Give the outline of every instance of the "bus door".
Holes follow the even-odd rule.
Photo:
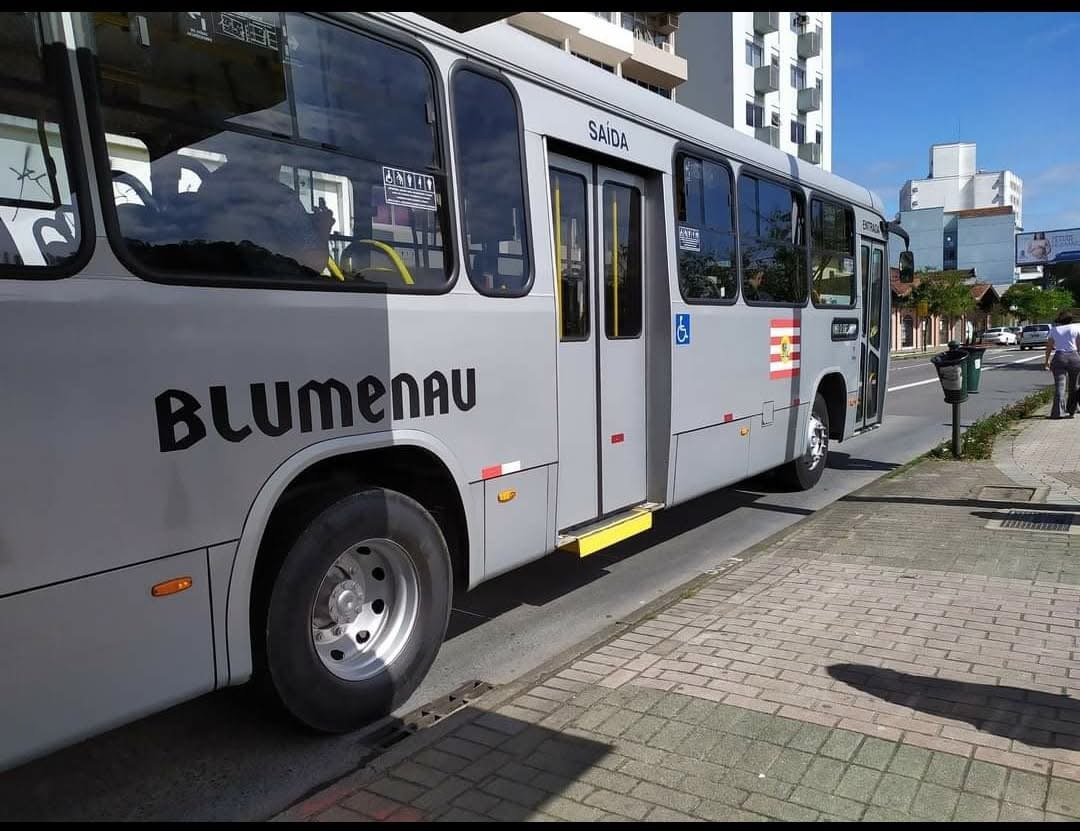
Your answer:
[[[862,310],[860,380],[856,425],[856,429],[864,429],[880,422],[885,380],[885,362],[882,356],[883,346],[888,346],[883,340],[883,316],[885,312],[883,303],[885,250],[883,244],[864,236],[860,243],[860,268],[863,304]]]
[[[556,268],[556,298],[559,332],[558,362],[559,458],[557,528],[562,530],[643,502],[646,496],[645,363],[643,288],[643,182],[639,177],[553,154],[550,160],[550,181]]]

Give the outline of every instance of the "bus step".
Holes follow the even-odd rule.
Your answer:
[[[584,557],[650,529],[652,525],[652,514],[663,506],[658,503],[645,503],[593,523],[575,529],[570,533],[559,534],[558,548]]]

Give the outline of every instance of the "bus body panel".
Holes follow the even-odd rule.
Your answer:
[[[0,557],[0,590],[4,594],[236,538],[256,492],[285,459],[325,438],[406,428],[426,432],[453,451],[466,481],[481,479],[484,468],[514,461],[525,469],[555,462],[554,359],[549,298],[539,295],[501,304],[497,315],[486,308],[499,302],[456,292],[437,298],[166,286],[130,278],[84,275],[58,282],[7,281],[0,296],[0,318],[10,363],[5,370],[6,430],[3,439],[0,497],[5,505],[4,546],[12,551],[34,551],[34,556]],[[263,402],[262,418],[279,436],[266,435],[252,409]],[[45,508],[64,522],[41,523]],[[278,394],[289,404],[285,414],[277,413]]]
[[[45,587],[4,599],[0,606],[0,664],[7,670],[0,674],[0,700],[4,704],[0,722],[0,769],[52,749],[165,708],[215,688],[215,662],[206,549],[201,549]],[[191,588],[165,597],[151,597],[150,585],[181,577],[191,577]]]
[[[751,419],[740,419],[695,430],[686,431],[676,435],[673,505],[715,490],[717,481],[734,482],[743,479],[747,476],[749,460],[750,436],[755,428]]]
[[[557,465],[550,465],[510,474],[484,482],[484,532],[486,557],[485,562],[485,579],[506,572],[551,550],[549,515],[549,477],[557,477]]]
[[[208,561],[212,611],[216,677],[218,687],[226,686],[229,682],[230,673],[228,633],[228,608],[231,577],[234,571],[238,546],[238,540],[208,547]]]

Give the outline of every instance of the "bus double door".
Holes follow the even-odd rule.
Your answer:
[[[567,157],[551,155],[549,174],[555,256],[555,288],[558,324],[558,413],[559,453],[556,527],[561,531],[646,500],[646,403],[643,268],[643,182],[639,177]]]

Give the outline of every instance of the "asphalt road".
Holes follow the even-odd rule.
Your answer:
[[[891,362],[885,425],[831,449],[829,469],[811,492],[788,492],[772,478],[764,475],[657,515],[654,530],[582,560],[558,553],[481,586],[456,602],[449,637],[425,683],[399,712],[406,713],[474,679],[496,684],[507,683],[666,592],[737,555],[742,550],[933,447],[950,435],[951,408],[943,403],[935,371],[926,359]],[[248,688],[236,688],[206,696],[0,774],[0,820],[256,820],[268,818],[306,794],[358,767],[372,752],[363,735],[315,736],[263,707]],[[1014,347],[986,352],[980,392],[962,406],[963,425],[1047,384],[1051,377],[1041,369],[1042,352],[1020,352]]]

